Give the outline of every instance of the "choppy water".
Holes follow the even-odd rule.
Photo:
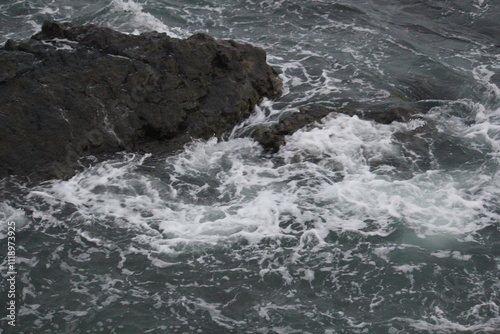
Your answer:
[[[134,34],[154,29],[181,38],[202,30],[218,38],[231,38],[256,44],[267,50],[269,62],[281,73],[286,90],[279,102],[263,101],[250,119],[233,130],[227,141],[195,142],[173,157],[126,154],[85,171],[68,181],[53,181],[31,189],[11,180],[3,180],[0,208],[1,260],[6,256],[6,220],[17,222],[17,282],[18,322],[14,330],[2,319],[1,333],[500,333],[500,22],[500,4],[493,0],[252,1],[185,1],[157,0],[35,1],[0,1],[0,40],[26,38],[38,30],[45,19],[98,24]],[[407,123],[379,124],[344,115],[327,117],[322,123],[295,133],[276,156],[267,156],[254,141],[238,137],[254,125],[274,122],[280,115],[310,104],[378,112],[397,105],[420,111],[421,117]],[[5,279],[7,259],[0,265]],[[7,290],[6,280],[2,279],[0,291]]]

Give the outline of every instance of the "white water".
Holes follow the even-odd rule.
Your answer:
[[[332,115],[317,126],[299,131],[287,139],[288,144],[282,148],[278,155],[284,162],[263,155],[261,148],[250,139],[235,139],[218,143],[216,139],[191,144],[180,154],[141,168],[145,161],[153,158],[129,155],[123,161],[102,163],[66,181],[60,181],[32,190],[30,197],[40,197],[55,207],[71,204],[89,225],[96,221],[132,229],[142,241],[155,246],[157,250],[170,253],[180,249],[238,241],[242,238],[256,243],[263,238],[286,238],[292,231],[287,221],[298,223],[321,243],[330,231],[353,230],[370,234],[387,235],[401,224],[415,230],[419,236],[446,234],[466,236],[499,220],[499,213],[491,207],[499,197],[499,177],[486,162],[477,169],[433,169],[422,171],[416,170],[407,178],[397,178],[397,168],[404,166],[411,169],[413,156],[403,156],[404,145],[393,138],[393,133],[411,133],[427,126],[424,119],[385,125],[342,115]],[[444,125],[450,130],[452,121]],[[155,170],[151,176],[147,169]]]
[[[23,243],[19,254],[20,280],[23,291],[20,318],[39,332],[72,332],[85,327],[117,334],[128,324],[115,314],[124,314],[141,327],[154,333],[205,330],[202,324],[213,320],[219,330],[289,333],[350,331],[355,332],[495,332],[499,326],[498,292],[500,264],[493,248],[500,219],[500,179],[499,175],[500,103],[498,55],[487,29],[495,29],[493,1],[413,2],[362,1],[346,4],[328,1],[303,2],[299,1],[192,2],[112,0],[99,2],[47,1],[0,5],[13,22],[2,38],[30,37],[46,18],[103,25],[133,34],[155,29],[182,38],[200,30],[221,38],[236,38],[265,48],[270,63],[280,71],[285,85],[281,101],[263,101],[249,119],[236,128],[225,143],[214,139],[192,143],[174,157],[130,155],[98,164],[67,181],[53,181],[31,189],[19,185],[5,203],[0,203],[0,220],[15,220]],[[317,104],[373,112],[400,105],[420,111],[422,115],[409,122],[386,125],[335,114],[290,136],[278,154],[271,158],[253,140],[237,138],[246,129],[275,122],[284,112],[297,112],[301,106]],[[0,239],[5,238],[5,224],[1,224]]]

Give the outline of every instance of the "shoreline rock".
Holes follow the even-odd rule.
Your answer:
[[[139,35],[129,35],[92,25],[81,26],[48,21],[43,24],[42,31],[34,35],[31,39],[17,42],[10,40],[0,50],[0,85],[2,92],[0,96],[0,179],[10,175],[28,176],[34,183],[54,178],[65,179],[83,168],[81,157],[100,158],[120,151],[139,152],[174,152],[193,139],[205,139],[222,134],[250,115],[256,104],[264,97],[272,99],[281,96],[281,83],[276,72],[267,64],[265,51],[257,47],[228,40],[219,41],[205,34],[196,34],[184,40],[169,37],[164,33],[150,32]]]
[[[401,122],[409,121],[417,116],[419,111],[400,107],[390,108],[382,112],[370,113],[366,113],[361,110],[355,110],[333,109],[320,106],[306,106],[299,109],[299,112],[291,113],[283,117],[275,124],[265,127],[259,127],[253,130],[251,137],[262,145],[268,153],[275,153],[279,151],[280,147],[286,144],[285,140],[285,136],[290,135],[309,124],[319,121],[330,114],[345,114],[351,116],[357,116],[361,119],[370,120],[378,123],[389,124],[396,121]]]
[[[278,121],[279,122],[268,127],[261,127],[257,128],[251,133],[251,137],[255,140],[269,153],[274,153],[278,152],[281,146],[285,145],[285,136],[290,135],[309,124],[313,123],[320,120],[330,114],[338,111],[321,107],[315,108],[303,107],[297,112],[286,115]]]

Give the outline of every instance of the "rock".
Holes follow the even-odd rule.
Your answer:
[[[352,116],[356,115],[361,119],[372,120],[378,123],[386,124],[390,124],[395,121],[400,122],[406,122],[414,118],[416,118],[420,111],[414,109],[410,109],[402,107],[393,107],[382,111],[374,112],[365,112],[361,110],[336,110],[338,112]]]
[[[143,152],[173,152],[192,139],[220,136],[249,115],[262,97],[275,98],[280,95],[281,83],[275,71],[267,65],[265,51],[257,47],[228,40],[219,41],[205,34],[196,34],[184,40],[172,38],[163,33],[150,32],[139,35],[130,35],[92,25],[78,26],[65,23],[45,22],[41,31],[29,40],[17,42],[10,40],[0,50],[0,162],[0,179],[10,175],[28,176],[34,182],[55,178],[67,178],[82,168],[82,156],[103,158],[118,151]]]
[[[341,113],[353,116],[357,116],[362,119],[371,120],[380,123],[389,124],[395,121],[404,122],[416,117],[418,113],[416,110],[408,109],[400,107],[387,109],[382,112],[366,113],[360,110],[353,110],[331,109],[319,106],[306,106],[299,109],[299,112],[288,114],[283,117],[275,124],[271,126],[258,128],[252,132],[251,137],[262,145],[265,150],[270,153],[275,153],[279,151],[280,147],[285,144],[285,136],[290,135],[307,125],[320,120],[331,113]]]
[[[329,114],[336,111],[321,107],[312,108],[304,107],[298,112],[288,114],[283,117],[275,124],[269,127],[257,128],[252,132],[251,137],[262,145],[267,152],[276,153],[281,146],[285,144],[285,136],[290,135],[309,124],[320,120]]]

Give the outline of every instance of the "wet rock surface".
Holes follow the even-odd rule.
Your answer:
[[[0,159],[0,179],[10,175],[28,176],[33,182],[55,178],[67,178],[83,167],[84,163],[119,151],[140,152],[172,152],[181,148],[186,143],[196,138],[205,139],[222,134],[247,117],[262,98],[277,98],[281,93],[281,84],[275,71],[267,65],[265,51],[253,46],[232,41],[220,41],[204,34],[197,34],[183,40],[169,37],[165,34],[153,32],[136,35],[129,35],[91,25],[78,26],[65,23],[45,22],[40,33],[27,40],[16,42],[9,40],[0,51]]]
[[[400,107],[398,108],[392,108],[378,112],[365,112],[361,110],[349,109],[351,110],[335,109],[319,106],[306,106],[301,108],[298,112],[288,114],[281,118],[277,123],[267,127],[261,127],[256,129],[252,132],[251,137],[262,145],[265,150],[270,153],[274,153],[278,152],[280,147],[285,144],[285,136],[290,135],[307,125],[312,124],[331,114],[336,114],[340,113],[359,117],[360,119],[371,120],[378,123],[389,124],[395,121],[401,122],[405,122],[417,117],[419,111]]]
[[[385,124],[390,124],[393,122],[406,122],[410,120],[418,117],[419,111],[415,109],[410,109],[402,107],[394,107],[375,112],[367,112],[360,110],[339,110],[338,112],[352,116],[358,116],[360,119],[371,120],[378,123]]]
[[[319,121],[329,114],[337,111],[322,107],[302,107],[299,112],[287,114],[275,124],[271,126],[258,128],[252,132],[251,137],[262,145],[265,150],[270,153],[276,153],[281,146],[285,144],[285,136],[290,135],[309,124]]]

